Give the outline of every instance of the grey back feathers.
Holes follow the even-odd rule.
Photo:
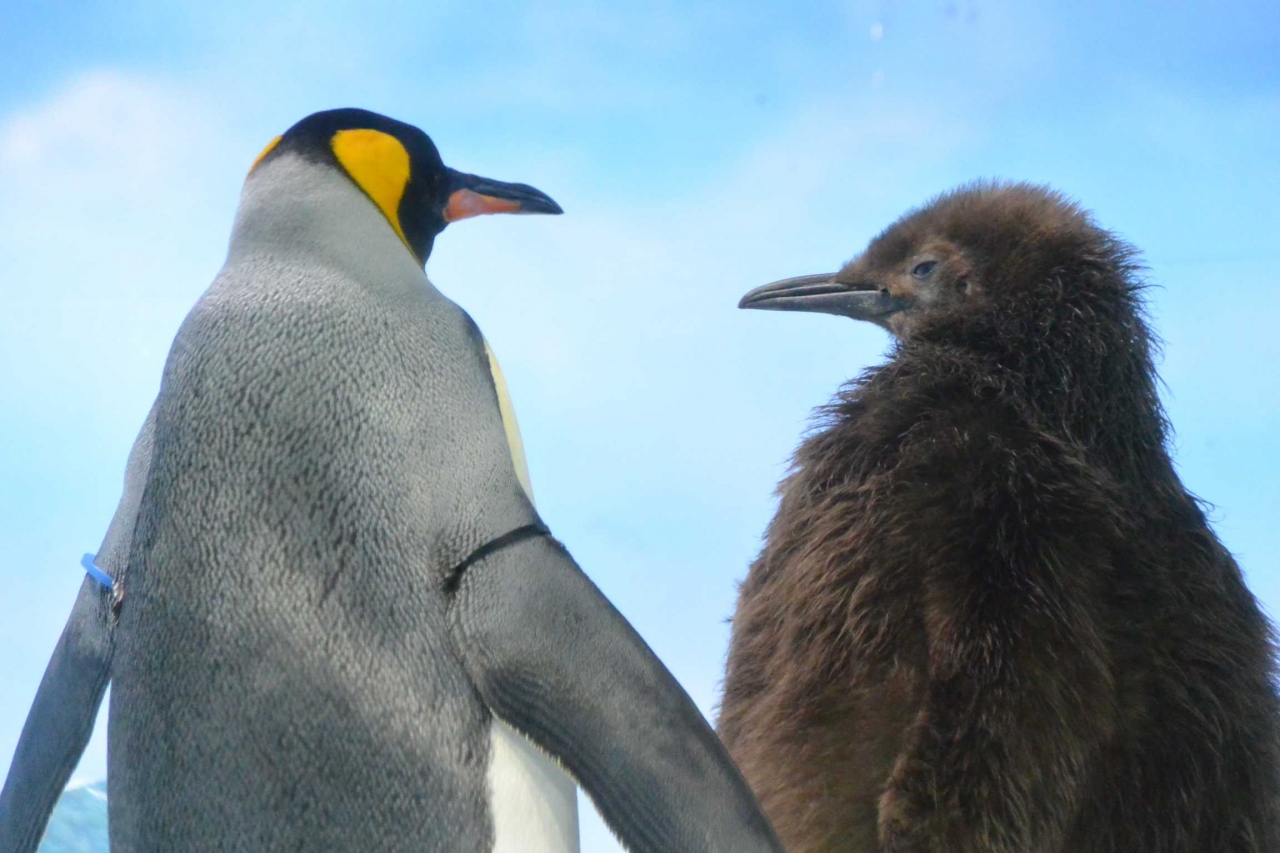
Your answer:
[[[268,161],[248,182],[227,265],[178,332],[157,399],[155,449],[118,631],[110,734],[112,835],[125,850],[161,836],[196,840],[213,827],[242,827],[245,848],[352,848],[359,841],[377,849],[485,849],[491,842],[483,785],[488,740],[486,715],[450,644],[442,590],[447,570],[485,542],[536,519],[515,477],[480,335],[461,311],[431,287],[380,215],[340,173],[289,156]]]

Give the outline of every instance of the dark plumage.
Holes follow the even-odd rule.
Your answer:
[[[1024,184],[976,184],[945,195],[899,220],[838,274],[780,282],[749,293],[743,307],[825,311],[877,321],[897,337],[889,359],[844,386],[797,453],[764,547],[741,589],[727,669],[719,730],[791,853],[854,851],[980,853],[1207,853],[1280,850],[1276,666],[1270,628],[1241,573],[1172,468],[1134,251],[1057,192]]]

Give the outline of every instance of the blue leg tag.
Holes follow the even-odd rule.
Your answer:
[[[109,590],[113,588],[113,580],[109,575],[96,566],[95,561],[96,554],[83,554],[81,561],[81,565],[92,578],[100,584]]]

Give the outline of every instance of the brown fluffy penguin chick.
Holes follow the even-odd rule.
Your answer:
[[[940,197],[896,222],[837,274],[790,279],[748,293],[742,307],[836,313],[881,324],[896,336],[890,358],[844,386],[797,452],[762,552],[741,589],[727,667],[719,730],[791,853],[1270,853],[1280,850],[1275,662],[1269,623],[1171,463],[1133,250],[1056,192],[1026,184],[975,184]]]

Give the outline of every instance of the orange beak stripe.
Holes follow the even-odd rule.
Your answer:
[[[452,193],[444,212],[444,218],[447,223],[479,215],[502,213],[515,213],[521,211],[521,204],[516,201],[480,194],[468,189],[461,189]]]

